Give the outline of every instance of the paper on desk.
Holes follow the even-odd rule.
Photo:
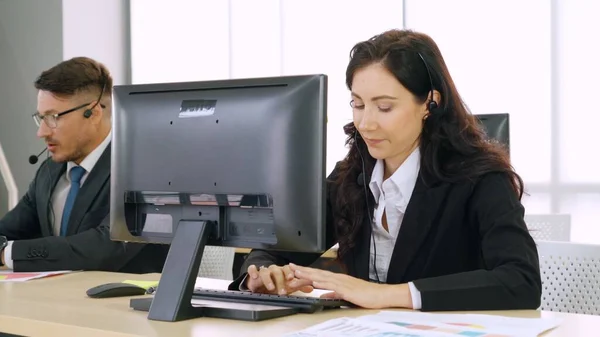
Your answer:
[[[353,319],[347,318],[333,320],[290,335],[296,337],[331,336],[396,336],[411,337],[426,336],[431,337],[446,336],[499,337],[534,337],[561,324],[561,319],[535,318],[514,318],[502,316],[473,314],[437,314],[414,312],[383,311],[378,314],[358,317]]]
[[[354,318],[343,317],[331,320],[325,322],[301,331],[285,335],[285,337],[376,337],[393,337],[448,337],[449,335],[445,333],[421,330],[419,331],[384,323],[367,322]]]
[[[71,272],[67,270],[65,271],[38,272],[22,272],[4,271],[0,271],[0,282],[22,282],[30,280],[35,279],[43,278],[56,275],[65,274]]]

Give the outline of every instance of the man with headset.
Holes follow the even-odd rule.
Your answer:
[[[38,127],[37,135],[45,141],[49,157],[40,166],[28,190],[16,207],[7,213],[0,221],[0,263],[16,271],[82,270],[102,270],[141,273],[161,271],[168,250],[168,246],[148,245],[110,241],[108,221],[110,190],[112,80],[108,70],[101,64],[89,58],[78,57],[63,62],[43,72],[34,83],[38,91],[37,110],[33,117]],[[31,156],[30,163],[37,163],[37,156]]]

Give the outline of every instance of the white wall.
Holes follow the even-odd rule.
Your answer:
[[[29,155],[39,153],[45,145],[36,138],[36,126],[31,116],[36,111],[36,94],[33,83],[40,72],[62,60],[62,29],[61,24],[62,16],[60,0],[37,1],[33,0],[21,0],[17,1],[0,1],[0,139],[5,157],[16,183],[18,198],[25,193],[39,164],[31,166],[28,162]],[[8,211],[8,199],[4,181],[0,175],[0,218]]]
[[[329,74],[329,110],[327,171],[346,154],[341,126],[351,119],[348,93],[343,82],[350,49],[354,43],[391,28],[411,28],[431,35],[438,44],[461,94],[473,113],[511,113],[511,160],[525,181],[528,194],[523,200],[527,213],[571,213],[573,218],[572,241],[600,243],[600,156],[593,154],[600,113],[593,94],[599,90],[600,50],[595,43],[600,26],[594,15],[600,11],[598,1],[576,0],[451,0],[377,0],[373,1],[287,0],[171,1],[167,7],[160,0],[131,0],[133,83],[182,81],[314,73]]]
[[[280,0],[251,1],[245,0],[217,1],[190,1],[180,0],[170,1],[167,7],[162,0],[131,0],[132,83],[170,82],[319,73],[329,75],[327,171],[332,171],[336,161],[343,159],[347,151],[342,126],[351,120],[350,97],[345,85],[345,72],[351,48],[355,43],[391,28],[402,28],[402,1],[392,0],[372,0],[367,7],[362,0],[347,0],[342,7],[338,1],[308,0]]]
[[[64,60],[79,56],[86,56],[94,59],[104,64],[110,71],[115,84],[130,84],[129,30],[129,0],[62,0],[62,12],[63,56]]]
[[[557,66],[554,81],[556,88],[556,115],[554,119],[556,133],[554,147],[557,157],[554,163],[556,175],[553,193],[558,195],[556,204],[560,212],[571,213],[575,224],[572,231],[573,238],[579,241],[600,243],[600,154],[598,136],[600,132],[600,106],[595,95],[600,91],[600,46],[597,42],[600,23],[596,18],[600,10],[600,2],[584,0],[555,0],[556,23],[554,37],[556,44],[554,51]]]

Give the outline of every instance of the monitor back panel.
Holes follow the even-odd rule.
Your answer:
[[[114,90],[113,141],[111,187],[111,237],[117,240],[168,243],[180,220],[217,220],[211,244],[256,248],[310,251],[324,251],[326,114],[326,77],[322,75],[305,76],[185,83],[116,86]]]

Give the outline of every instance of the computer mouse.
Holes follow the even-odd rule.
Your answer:
[[[118,283],[109,283],[96,286],[87,290],[86,293],[89,297],[96,298],[108,298],[112,297],[135,296],[142,295],[146,294],[146,289],[129,283],[120,282]]]

